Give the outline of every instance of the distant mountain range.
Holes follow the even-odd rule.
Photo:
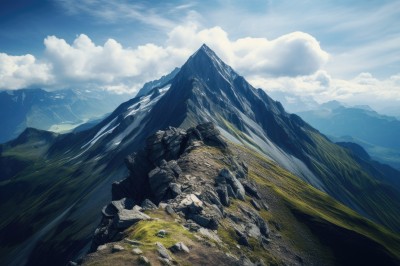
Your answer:
[[[307,122],[335,141],[349,141],[354,142],[362,146],[374,159],[400,169],[400,121],[394,117],[387,116],[379,114],[367,106],[347,107],[337,101],[333,101],[324,104],[310,111],[300,112],[297,113]]]
[[[20,89],[22,90],[4,91],[0,91],[0,144],[17,137],[25,128],[30,127],[57,132],[67,132],[75,127],[92,119],[101,117],[110,112],[121,102],[126,98],[126,96],[97,90],[88,90],[68,89],[56,91],[46,91],[42,89]]]
[[[177,261],[187,264],[204,259],[200,264],[213,265],[228,263],[235,265],[251,265],[255,263],[309,265],[374,265],[380,262],[387,265],[397,265],[400,261],[400,189],[396,181],[400,173],[392,168],[382,171],[381,165],[374,164],[362,150],[350,143],[335,144],[296,115],[287,113],[281,104],[271,98],[261,89],[256,89],[224,62],[207,46],[203,45],[180,69],[147,87],[134,98],[123,103],[97,125],[71,133],[59,134],[28,128],[17,138],[0,146],[0,202],[0,256],[6,265],[62,265],[83,255],[92,247],[94,263],[140,263],[146,260],[131,253],[132,245],[143,247],[142,253],[155,263]],[[172,257],[164,245],[172,248],[175,239],[181,241],[192,241],[191,253]]]

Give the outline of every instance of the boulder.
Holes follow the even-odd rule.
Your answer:
[[[238,244],[249,247],[250,246],[250,242],[249,244],[247,236],[244,233],[237,229],[235,229],[235,232],[238,237]]]
[[[170,198],[174,198],[181,194],[182,193],[181,189],[181,185],[180,185],[176,183],[170,183],[169,186]]]
[[[195,214],[200,213],[203,208],[203,202],[197,198],[198,197],[194,194],[190,194],[181,200],[181,201],[178,206],[178,208],[181,212],[182,211],[187,214],[189,213],[191,214]]]
[[[257,201],[256,201],[253,199],[250,200],[250,201],[254,208],[259,211],[261,210],[261,208]]]
[[[133,210],[129,210],[123,209],[124,210],[120,211],[114,219],[115,226],[119,229],[123,229],[127,228],[131,226],[137,222],[143,220],[150,220],[151,218],[147,215],[141,212],[134,209]]]
[[[159,230],[156,234],[156,236],[161,238],[165,238],[167,235],[168,234],[166,230],[163,229]]]
[[[218,229],[218,224],[217,220],[213,217],[208,217],[204,215],[200,214],[191,214],[186,217],[192,220],[196,223],[202,227],[214,230]]]
[[[207,142],[211,145],[212,145],[223,148],[227,148],[227,145],[225,141],[221,138],[219,130],[215,128],[215,125],[211,122],[205,122],[207,123],[200,124],[196,127],[203,139],[203,141]]]
[[[148,258],[142,255],[139,257],[139,262],[142,264],[146,265],[150,265],[150,262]]]
[[[165,210],[167,213],[167,214],[171,215],[175,213],[175,212],[171,206],[171,205],[168,204],[165,208]]]
[[[237,197],[237,196],[233,189],[231,185],[227,184],[226,186],[228,194],[228,196],[233,198],[236,199]]]
[[[118,252],[125,250],[125,248],[120,245],[116,244],[114,246],[113,244],[112,251],[113,253]]]
[[[136,255],[140,255],[144,253],[143,252],[140,248],[133,248],[132,251],[132,253]]]
[[[174,182],[176,178],[178,178],[182,171],[176,161],[171,161],[167,162],[164,160],[162,160],[159,167],[157,167],[148,173],[149,182],[151,190],[155,197],[156,201],[162,201],[166,196],[166,194],[170,187],[170,183]]]
[[[160,242],[156,242],[156,247],[157,251],[161,258],[166,258],[164,259],[172,260],[171,256],[169,255],[168,251]]]
[[[261,203],[264,209],[264,210],[269,211],[269,206],[264,202]]]
[[[229,206],[230,204],[229,197],[227,189],[227,187],[222,185],[216,188],[216,191],[219,197],[221,203],[225,206]]]
[[[157,207],[151,200],[147,199],[146,199],[142,202],[141,207],[144,210],[153,210],[157,209]]]
[[[259,216],[256,220],[256,223],[260,230],[261,234],[268,238],[270,234],[270,230],[266,222],[260,217]]]
[[[128,198],[123,198],[123,199],[111,201],[110,206],[110,207],[115,209],[116,212],[120,212],[121,210],[126,209],[130,210],[131,209],[135,206],[135,202],[132,199]]]
[[[248,182],[242,182],[243,188],[244,186],[245,191],[248,195],[257,199],[261,199],[261,198],[255,186]]]
[[[219,176],[224,177],[227,183],[228,184],[232,187],[236,195],[236,197],[242,200],[246,199],[245,198],[245,190],[243,186],[236,177],[232,175],[232,173],[226,168],[224,168],[220,170]]]
[[[169,171],[158,167],[154,169],[148,174],[149,179],[150,187],[157,201],[161,201],[164,197],[168,188],[169,188],[169,182],[170,184],[173,180],[174,182],[175,176]]]
[[[182,242],[179,242],[175,243],[172,247],[171,245],[170,250],[174,253],[184,252],[185,253],[190,253],[190,251],[188,247],[183,243]]]
[[[107,249],[107,245],[105,243],[104,245],[100,245],[97,247],[97,251],[99,251]]]
[[[168,266],[172,266],[173,265],[170,260],[165,258],[159,257],[159,259],[162,264],[163,265]]]

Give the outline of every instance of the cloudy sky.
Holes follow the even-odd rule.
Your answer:
[[[125,0],[3,0],[0,12],[0,89],[13,89],[39,87],[53,90],[67,87],[108,89],[113,91],[134,93],[146,82],[169,72],[176,66],[180,66],[202,43],[206,43],[222,58],[255,86],[263,88],[268,92],[279,91],[304,97],[311,97],[320,102],[336,99],[349,104],[367,104],[385,113],[400,107],[400,1],[394,0],[345,1],[289,0],[252,1],[218,0],[185,1]]]

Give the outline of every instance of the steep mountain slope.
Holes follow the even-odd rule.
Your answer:
[[[13,91],[4,91],[0,92],[0,112],[1,116],[0,123],[0,143],[8,141],[18,136],[25,128],[30,127],[46,130],[56,131],[66,131],[72,127],[93,118],[99,117],[113,110],[119,103],[123,101],[124,96],[104,92],[76,90],[69,89],[52,92],[48,92],[41,89],[22,89]]]
[[[374,159],[400,169],[400,140],[398,137],[400,134],[400,122],[397,118],[381,115],[369,108],[353,107],[346,107],[337,102],[335,103],[326,103],[310,111],[302,112],[298,113],[305,121],[319,130],[323,133],[331,137],[337,141],[350,141],[355,142],[363,147]]]
[[[373,177],[373,172],[359,164],[355,155],[347,149],[334,144],[298,117],[285,112],[281,104],[274,101],[260,89],[256,90],[222,61],[206,46],[202,46],[181,68],[171,81],[155,87],[146,94],[123,103],[110,115],[99,124],[85,131],[55,136],[51,138],[42,138],[39,146],[34,139],[21,138],[1,146],[1,160],[10,160],[26,165],[20,169],[10,168],[7,178],[1,178],[0,189],[1,201],[0,212],[5,218],[0,221],[0,253],[5,263],[13,265],[61,264],[87,250],[91,235],[99,219],[98,212],[110,199],[109,188],[112,183],[125,177],[128,173],[123,164],[126,157],[144,147],[148,136],[171,126],[185,129],[207,121],[213,122],[225,138],[236,145],[243,145],[262,154],[282,167],[361,214],[396,231],[400,228],[400,203],[398,191]],[[21,227],[25,228],[20,237],[13,237],[12,233]],[[300,199],[293,202],[304,206]],[[45,132],[36,132],[40,137]],[[40,147],[40,153],[36,152],[36,147]],[[283,185],[285,180],[279,179]],[[48,254],[45,259],[42,254]]]
[[[88,255],[80,262],[84,265],[106,265],[112,261],[113,265],[140,265],[148,259],[152,265],[168,265],[172,263],[186,265],[269,265],[395,265],[399,260],[399,238],[361,217],[323,193],[308,185],[263,156],[240,145],[235,145],[225,142],[210,122],[187,130],[172,128],[158,132],[147,139],[145,149],[129,157],[127,164],[131,174],[123,181],[113,184],[112,191],[113,200],[101,210],[103,217],[94,237],[92,250],[97,252]]]

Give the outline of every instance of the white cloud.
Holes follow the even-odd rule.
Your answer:
[[[370,73],[361,73],[352,79],[348,80],[333,78],[324,71],[319,71],[312,75],[293,77],[265,78],[261,77],[253,77],[249,79],[254,86],[262,88],[268,93],[283,92],[293,97],[294,96],[301,98],[307,97],[315,100],[320,103],[333,100],[337,100],[350,105],[368,105],[380,112],[396,115],[400,115],[400,110],[398,106],[400,106],[400,74],[392,76],[386,79],[379,79],[375,77]],[[391,108],[391,113],[385,112]]]
[[[51,84],[53,80],[51,73],[51,65],[44,63],[37,62],[36,58],[32,55],[28,54],[20,56],[13,56],[2,53],[0,53],[0,88],[9,89],[16,89],[20,88],[46,84]]]
[[[185,26],[179,26],[170,31],[164,47],[150,43],[133,48],[124,47],[114,39],[109,39],[102,45],[97,45],[85,34],[80,35],[70,44],[63,39],[53,36],[49,36],[44,40],[45,50],[43,63],[36,63],[34,56],[23,56],[25,61],[16,57],[4,55],[9,58],[14,58],[12,67],[3,60],[3,78],[0,88],[18,88],[25,87],[35,84],[46,86],[50,85],[54,87],[83,86],[91,85],[116,91],[128,91],[135,92],[144,82],[158,78],[184,63],[187,58],[205,42],[224,60],[235,68],[241,75],[278,76],[293,76],[311,74],[320,69],[328,58],[328,54],[322,50],[315,38],[306,33],[296,32],[285,35],[273,40],[269,40],[265,38],[243,38],[235,40],[231,40],[226,32],[219,27],[201,29],[198,25],[189,23]]]
[[[203,43],[208,45],[225,61],[232,66],[239,72],[244,75],[285,76],[307,75],[315,72],[321,68],[327,61],[329,57],[328,53],[322,50],[317,40],[309,34],[301,32],[295,32],[285,35],[273,40],[269,40],[265,38],[254,38],[248,37],[235,40],[230,40],[227,32],[219,27],[199,30],[196,24],[184,26],[179,26],[170,31],[168,44],[176,48],[192,51]]]

